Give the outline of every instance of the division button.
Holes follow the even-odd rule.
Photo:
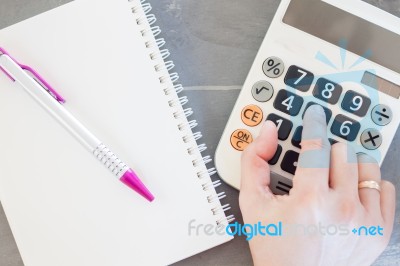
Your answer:
[[[253,127],[259,125],[263,120],[263,113],[261,109],[258,106],[254,105],[248,105],[250,106],[246,106],[242,111],[241,116],[243,123],[244,123],[248,126]]]
[[[283,170],[293,175],[295,174],[298,162],[299,157],[299,153],[290,150],[288,151],[287,151],[282,161],[281,166],[282,170]]]
[[[369,129],[365,130],[361,135],[361,142],[364,148],[368,149],[369,150],[374,150],[380,147],[383,139],[382,136],[378,130],[369,128],[371,129]]]
[[[263,66],[263,71],[265,74],[267,76],[271,78],[276,78],[280,77],[283,73],[285,68],[284,65],[283,61],[280,58],[276,57],[270,57],[264,61]]]
[[[374,123],[380,126],[384,126],[389,124],[392,120],[393,116],[393,114],[390,107],[386,105],[380,104],[373,108],[371,115]]]
[[[243,151],[249,144],[253,142],[253,138],[250,132],[244,129],[238,129],[231,135],[231,139],[230,140],[232,147],[239,151]]]
[[[273,87],[269,82],[265,81],[260,81],[255,84],[254,85],[252,89],[252,94],[254,99],[259,102],[265,102],[269,101],[272,97],[274,93],[274,91]]]

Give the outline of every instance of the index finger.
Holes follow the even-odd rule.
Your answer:
[[[330,151],[331,147],[327,137],[327,132],[326,117],[324,109],[320,105],[314,104],[308,108],[305,114],[303,122],[303,129],[301,145],[301,152],[299,158],[297,169],[294,179],[294,189],[303,189],[307,190],[314,189],[320,190],[329,188]]]

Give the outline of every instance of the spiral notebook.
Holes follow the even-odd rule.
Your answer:
[[[191,119],[192,111],[187,105],[187,98],[179,96],[182,86],[177,84],[178,74],[172,73],[173,63],[167,59],[169,52],[164,49],[165,40],[156,38],[160,31],[155,23],[156,19],[150,12],[151,4],[136,0],[77,0],[0,31],[0,45],[19,61],[35,68],[66,100],[65,107],[135,170],[156,198],[153,203],[149,203],[111,176],[106,169],[21,89],[0,73],[0,175],[0,198],[23,260],[26,266],[135,265],[168,265],[228,241],[232,238],[226,234],[206,233],[202,230],[191,230],[190,226],[225,225],[234,218],[224,213],[230,206],[219,203],[224,194],[215,192],[220,181],[212,181],[210,177],[216,170],[205,167],[210,157],[203,155],[206,146],[197,144],[201,134],[195,131],[196,121]]]

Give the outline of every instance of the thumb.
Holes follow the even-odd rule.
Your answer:
[[[270,170],[268,161],[272,159],[277,149],[278,141],[278,136],[277,129],[274,123],[268,120],[263,126],[259,135],[252,144],[250,144],[242,154],[241,167],[241,198],[249,196],[267,195],[272,197],[273,195],[269,188],[270,180]]]

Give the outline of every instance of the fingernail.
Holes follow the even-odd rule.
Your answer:
[[[357,155],[357,159],[359,163],[373,163],[377,164],[378,162],[375,160],[376,159],[364,153],[358,153]]]

